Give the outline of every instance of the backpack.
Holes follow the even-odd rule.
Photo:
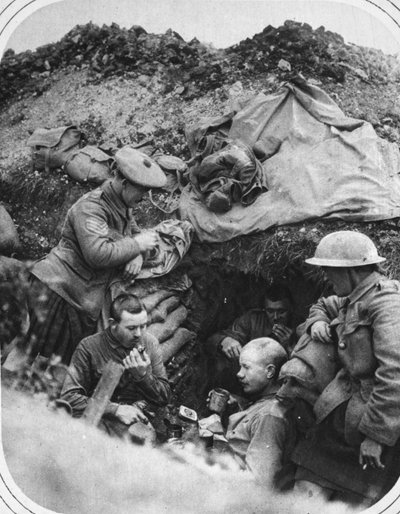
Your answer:
[[[80,143],[82,135],[80,130],[75,125],[71,125],[51,129],[43,128],[36,129],[27,141],[27,145],[31,147],[32,157],[32,169],[49,171],[51,169],[61,168],[65,163],[71,154]]]
[[[64,169],[70,177],[79,182],[89,182],[98,185],[102,184],[106,180],[112,177],[112,170],[115,164],[115,160],[113,158],[96,147],[87,146],[74,152],[68,159],[64,166]]]

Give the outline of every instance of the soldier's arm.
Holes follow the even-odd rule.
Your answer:
[[[340,307],[344,300],[334,295],[333,295],[326,298],[322,297],[314,304],[310,307],[309,315],[305,322],[305,330],[309,333],[312,326],[315,322],[320,321],[324,322],[328,324],[337,317]]]
[[[110,236],[105,212],[100,208],[89,202],[82,202],[76,207],[73,217],[74,228],[77,239],[85,261],[93,268],[101,269],[113,267],[117,267],[126,263],[137,256],[141,253],[139,245],[135,239],[129,236],[117,238]]]
[[[390,446],[394,445],[400,435],[400,340],[400,295],[396,284],[388,283],[375,296],[369,305],[369,314],[372,325],[372,341],[374,356],[377,361],[377,368],[375,374],[374,386],[368,401],[365,412],[359,425],[359,430],[368,437],[382,444]]]
[[[231,327],[223,331],[224,337],[230,337],[234,339],[239,342],[242,346],[248,342],[251,338],[251,327],[252,329],[251,320],[252,317],[251,312],[246,312],[234,321]]]

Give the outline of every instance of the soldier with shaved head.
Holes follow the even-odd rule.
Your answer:
[[[289,459],[295,440],[295,432],[289,407],[280,402],[275,396],[278,388],[277,383],[280,368],[287,361],[287,353],[280,343],[268,337],[263,337],[251,341],[242,348],[239,359],[240,368],[237,376],[248,402],[245,409],[229,416],[226,437],[230,448],[243,468],[251,472],[259,483],[272,488],[285,489],[292,485],[293,477],[293,469]]]

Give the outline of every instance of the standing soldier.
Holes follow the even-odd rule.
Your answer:
[[[338,498],[367,505],[376,500],[383,493],[387,483],[396,444],[400,435],[400,285],[398,281],[387,279],[380,271],[379,264],[386,259],[379,256],[376,247],[366,235],[352,231],[338,231],[325,236],[318,245],[314,257],[305,261],[312,265],[321,266],[328,279],[332,284],[336,295],[320,299],[311,309],[306,324],[307,330],[314,340],[335,346],[340,369],[334,378],[324,389],[314,404],[315,425],[305,438],[300,441],[294,452],[293,459],[298,466],[296,477],[296,489],[314,496],[319,494],[329,499]]]
[[[162,188],[166,182],[166,178],[160,167],[145,154],[125,146],[116,153],[115,158],[118,167],[114,178],[104,183],[101,187],[86,194],[69,209],[63,228],[60,242],[45,258],[35,263],[31,272],[35,278],[47,287],[46,317],[44,321],[39,320],[32,310],[28,336],[31,346],[31,359],[35,358],[38,354],[48,358],[53,354],[60,355],[64,363],[68,364],[77,344],[85,337],[94,333],[99,315],[102,307],[107,286],[115,273],[123,270],[125,278],[133,278],[140,270],[145,252],[154,249],[157,244],[157,236],[153,233],[139,231],[136,226],[136,234],[131,234],[136,225],[132,216],[132,209],[150,188]]]

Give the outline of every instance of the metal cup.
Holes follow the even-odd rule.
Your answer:
[[[218,414],[222,414],[225,409],[230,395],[228,391],[221,388],[217,388],[211,391],[208,409],[213,412]]]

